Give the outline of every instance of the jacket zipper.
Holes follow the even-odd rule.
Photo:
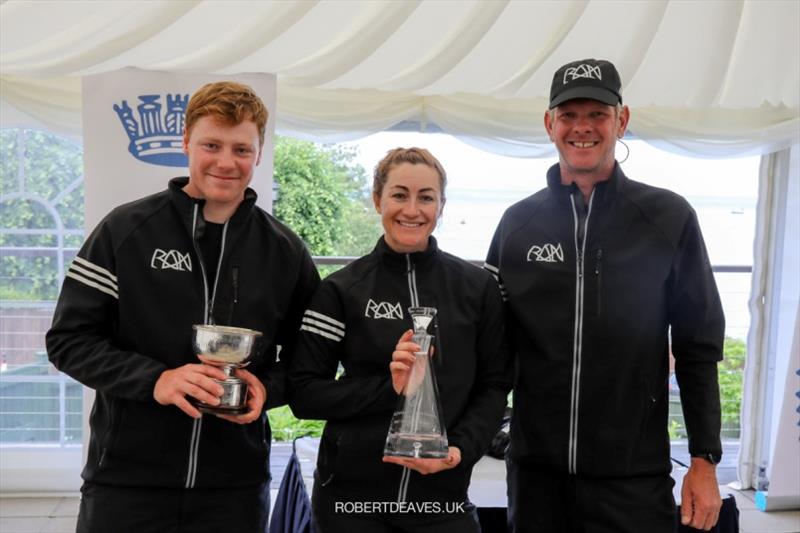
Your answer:
[[[207,318],[207,323],[213,323],[213,313],[217,288],[221,270],[225,247],[226,237],[228,226],[228,221],[226,221],[223,227],[221,241],[219,258],[218,259],[216,273],[212,290],[209,311],[209,315]]]
[[[418,307],[419,305],[418,295],[414,265],[411,259],[410,254],[406,254],[407,274],[407,279],[409,290],[411,307]],[[399,488],[397,503],[404,503],[406,499],[411,470],[407,467],[403,467]]]
[[[229,325],[233,325],[233,315],[235,308],[238,303],[238,288],[239,286],[238,281],[239,267],[235,265],[232,268],[232,288],[233,296],[229,312],[227,324]]]
[[[204,324],[212,324],[212,315],[219,275],[225,248],[225,242],[228,225],[227,220],[223,228],[221,246],[214,283],[210,298],[206,271],[201,253],[195,237],[199,212],[199,204],[195,202],[193,211],[192,230],[192,243],[200,265],[203,282],[204,294]],[[203,417],[193,420],[192,432],[190,440],[189,453],[189,459],[185,484],[185,489],[194,488],[196,480],[199,446]]]
[[[596,314],[598,316],[600,316],[602,308],[602,257],[603,253],[602,249],[598,249],[596,253],[595,272],[596,279],[597,283]]]
[[[571,393],[570,430],[568,456],[568,473],[577,474],[577,445],[580,379],[582,348],[582,335],[584,304],[584,257],[589,218],[591,214],[594,191],[592,191],[587,212],[582,226],[575,203],[574,195],[570,197],[573,213],[576,256],[576,275],[575,318],[573,348],[573,367]],[[581,194],[578,190],[577,194]]]

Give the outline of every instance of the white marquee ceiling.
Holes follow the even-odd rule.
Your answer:
[[[595,0],[557,1],[535,0],[329,0],[237,1],[203,0],[91,1],[7,0],[0,5],[0,68],[4,125],[30,117],[49,127],[72,133],[80,132],[80,79],[84,75],[124,68],[221,73],[276,72],[278,83],[277,125],[279,132],[320,140],[346,140],[388,128],[398,123],[430,124],[494,150],[521,155],[541,155],[550,150],[542,125],[552,74],[562,63],[587,57],[607,58],[616,64],[623,78],[623,98],[633,111],[631,129],[637,136],[678,149],[710,154],[765,153],[797,142],[800,125],[800,2],[793,0]]]

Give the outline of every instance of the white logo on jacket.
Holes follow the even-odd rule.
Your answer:
[[[564,260],[562,248],[560,242],[556,245],[547,243],[542,245],[533,245],[529,250],[527,254],[527,261],[529,262],[533,261],[542,262],[563,262]]]
[[[189,253],[182,253],[176,250],[170,250],[166,251],[159,248],[155,248],[151,260],[151,268],[162,270],[192,271],[192,267],[191,258]]]
[[[394,305],[388,302],[376,302],[370,298],[366,304],[365,317],[377,319],[403,319],[403,313],[399,302]]]
[[[575,67],[567,68],[565,71],[563,79],[563,84],[566,84],[577,79],[584,78],[602,80],[602,76],[600,67],[586,64],[582,64]]]

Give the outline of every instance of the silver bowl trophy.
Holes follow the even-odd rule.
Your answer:
[[[192,401],[201,412],[216,414],[241,414],[247,412],[247,383],[241,379],[233,375],[236,368],[242,368],[248,365],[254,353],[254,345],[261,332],[244,328],[214,325],[193,325],[193,351],[203,363],[221,368],[227,377],[224,381],[214,380],[224,388],[219,405],[213,406],[197,400]]]
[[[430,354],[433,336],[427,333],[427,328],[438,311],[433,307],[412,307],[408,309],[415,327],[412,341],[420,347],[420,351],[415,353],[415,361],[410,371],[409,377],[392,418],[384,449],[384,455],[420,458],[446,458],[448,454],[448,442],[445,428],[441,419],[441,405]]]

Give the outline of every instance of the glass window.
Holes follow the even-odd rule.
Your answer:
[[[43,336],[49,327],[64,273],[83,240],[83,174],[82,147],[68,140],[42,131],[19,129],[2,129],[0,133],[0,321],[2,328],[0,347],[0,445],[52,444],[82,444],[82,391],[80,385],[70,378],[58,372],[48,363]]]

